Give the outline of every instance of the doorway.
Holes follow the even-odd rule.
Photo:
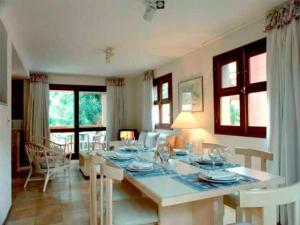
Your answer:
[[[51,140],[62,144],[66,144],[68,150],[73,152],[73,159],[78,159],[79,155],[79,151],[86,150],[95,150],[100,147],[95,144],[95,140],[105,136],[106,128],[106,86],[91,86],[69,85],[60,85],[50,84],[49,97],[49,123],[51,135]]]

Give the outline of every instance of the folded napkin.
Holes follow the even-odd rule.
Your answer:
[[[232,180],[236,178],[236,174],[232,172],[226,171],[207,171],[209,172],[204,172],[199,175],[201,175],[207,178],[215,180]]]

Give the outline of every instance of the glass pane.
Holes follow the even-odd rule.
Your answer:
[[[167,83],[163,83],[162,86],[162,99],[168,99],[169,98],[168,87],[169,89],[169,84]]]
[[[158,99],[158,93],[157,86],[154,86],[153,89],[153,101],[157,101]]]
[[[56,143],[61,144],[66,144],[66,151],[74,153],[74,133],[70,132],[66,133],[51,133],[50,136],[50,140]]]
[[[170,104],[163,104],[162,107],[162,123],[165,124],[169,124],[171,123],[170,118]]]
[[[79,126],[82,127],[103,127],[102,114],[102,96],[100,92],[80,92],[79,95]]]
[[[221,97],[221,125],[234,126],[240,126],[240,102],[239,95],[231,95],[233,96],[229,96]]]
[[[252,57],[251,56],[249,60],[250,66],[250,83],[254,83],[267,81],[266,80],[266,53],[264,53],[257,55]]]
[[[223,65],[222,68],[222,81],[221,85],[223,89],[224,88],[233,87],[237,85],[237,63],[235,62],[231,62],[231,63]]]
[[[92,131],[90,132],[80,132],[79,135],[79,149],[80,151],[93,150],[105,150],[106,148],[106,131]]]
[[[61,128],[70,128],[74,127],[74,92],[72,91],[64,91],[50,90],[49,93],[49,123],[50,127]]]
[[[152,114],[153,118],[153,123],[155,124],[159,124],[159,109],[158,105],[154,105],[153,108],[153,113],[152,111],[153,116]]]
[[[249,126],[262,127],[266,127],[267,125],[268,114],[267,111],[267,92],[265,91],[262,92],[250,93],[248,97],[248,108],[249,122]]]

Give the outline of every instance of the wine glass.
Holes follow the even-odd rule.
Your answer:
[[[215,165],[217,161],[220,157],[219,152],[217,149],[209,149],[208,154],[212,162],[212,170],[215,170]]]

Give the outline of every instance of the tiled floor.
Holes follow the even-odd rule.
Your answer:
[[[72,166],[72,177],[70,183],[68,177],[60,177],[49,182],[46,193],[42,193],[43,181],[35,181],[29,182],[26,190],[23,189],[24,179],[14,180],[13,185],[13,206],[8,218],[7,225],[63,225],[61,224],[68,225],[68,224],[75,225],[82,225],[89,224],[89,185],[88,180],[85,180],[78,170],[78,162],[75,161]]]
[[[13,205],[6,225],[89,225],[89,181],[84,179],[78,168],[78,162],[74,161],[72,165],[72,177],[70,183],[67,177],[56,178],[49,182],[46,193],[42,193],[43,181],[33,181],[29,183],[26,190],[23,189],[24,179],[14,180],[13,185]],[[233,222],[234,214],[231,210],[226,209],[225,218],[225,224],[231,223]]]

